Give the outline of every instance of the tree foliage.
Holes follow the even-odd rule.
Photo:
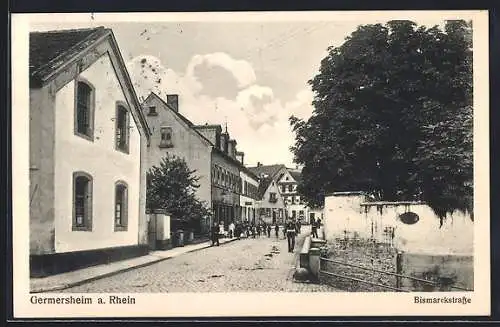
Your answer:
[[[355,190],[368,191],[381,200],[424,200],[431,206],[441,219],[456,209],[472,212],[472,49],[471,24],[464,21],[447,21],[443,30],[437,27],[427,28],[410,21],[391,21],[386,24],[365,25],[357,28],[341,46],[328,48],[329,54],[321,61],[320,72],[309,82],[315,95],[313,115],[306,121],[290,116],[290,123],[295,133],[295,145],[291,147],[296,162],[304,166],[299,190],[312,206],[321,205],[325,194],[332,191]]]
[[[211,214],[205,202],[200,201],[195,194],[196,189],[199,188],[199,177],[195,176],[196,171],[189,169],[184,159],[174,156],[167,155],[162,160],[159,166],[152,167],[147,173],[147,192],[146,207],[151,210],[156,209],[163,209],[170,213],[173,218],[183,220],[187,226],[199,226],[199,223],[203,217],[207,217]]]

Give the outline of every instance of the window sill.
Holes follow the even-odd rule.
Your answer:
[[[115,227],[114,231],[116,232],[120,232],[127,231],[128,229],[128,227],[126,226],[115,226]]]
[[[73,226],[72,229],[72,231],[77,231],[92,232],[92,227],[79,227]]]
[[[87,140],[91,142],[94,142],[94,138],[93,135],[89,135],[80,133],[75,131],[74,134],[74,135]]]
[[[119,147],[115,147],[115,150],[119,152],[121,152],[128,155],[129,153],[129,149],[128,147],[124,149]]]
[[[173,148],[173,144],[161,144],[160,143],[159,148]]]
[[[158,112],[148,112],[147,116],[158,116]]]

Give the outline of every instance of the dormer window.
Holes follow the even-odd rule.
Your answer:
[[[156,106],[149,106],[149,108],[148,115],[150,116],[154,116],[158,115],[157,111],[156,110]]]
[[[160,143],[160,148],[168,148],[173,147],[172,138],[172,128],[170,127],[161,127],[160,130],[160,138],[161,136]]]

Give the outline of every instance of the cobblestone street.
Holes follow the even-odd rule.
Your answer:
[[[287,243],[280,232],[280,238],[264,236],[238,240],[219,247],[213,247],[190,253],[154,264],[64,290],[71,293],[86,292],[146,292],[220,292],[253,291],[264,292],[271,291],[300,292],[333,292],[338,291],[330,286],[310,283],[293,282],[293,275],[298,254],[306,234],[302,233],[299,237],[294,254],[287,252]]]

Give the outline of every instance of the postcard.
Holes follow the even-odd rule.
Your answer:
[[[324,11],[318,12],[95,13],[12,14],[12,26],[13,282],[14,318],[198,317],[474,316],[490,314],[488,11]]]

